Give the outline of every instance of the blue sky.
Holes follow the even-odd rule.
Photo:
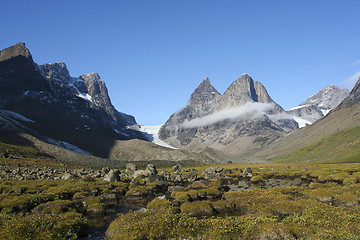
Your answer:
[[[359,29],[360,17],[360,1],[304,0],[281,1],[259,0],[246,1],[236,0],[169,0],[69,1],[31,1],[1,0],[1,27],[0,50],[18,42],[25,42],[38,65],[49,62],[65,62],[72,76],[78,76],[83,73],[98,72],[107,85],[112,102],[118,110],[135,116],[139,124],[155,125],[164,123],[172,113],[186,105],[191,94],[198,85],[206,75],[221,94],[230,84],[245,72],[264,85],[273,99],[286,109],[296,106],[310,96],[329,84],[337,84],[343,87],[352,87],[353,82],[347,80],[360,71],[360,33]]]

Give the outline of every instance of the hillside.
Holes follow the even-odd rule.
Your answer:
[[[359,129],[360,125],[360,108],[359,99],[360,97],[359,80],[350,94],[340,105],[333,110],[325,117],[317,121],[313,124],[304,128],[296,130],[287,134],[280,139],[251,156],[252,158],[257,159],[257,158],[280,162],[358,162],[360,157],[359,148],[359,143],[360,133]]]

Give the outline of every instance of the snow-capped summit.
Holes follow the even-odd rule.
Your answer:
[[[328,114],[331,110],[339,105],[342,101],[344,99],[349,95],[349,91],[345,88],[341,88],[336,85],[329,85],[307,99],[307,101],[303,102],[298,106],[290,109],[286,111],[297,119],[301,121],[307,121],[310,123],[312,123]]]
[[[345,97],[346,98],[349,94],[349,93],[348,89],[344,88],[340,88],[339,86],[335,85],[330,85],[322,89],[317,93],[311,96],[304,102],[300,104],[300,106],[309,105],[314,105],[318,107],[324,114],[325,115],[332,109],[339,105]]]

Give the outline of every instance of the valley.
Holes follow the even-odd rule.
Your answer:
[[[39,65],[33,61],[32,56],[23,42],[0,51],[0,237],[6,239],[240,239],[359,239],[360,167],[360,79],[351,92],[334,85],[325,87],[298,106],[286,111],[270,97],[264,85],[245,73],[236,79],[222,95],[206,77],[192,93],[186,106],[174,112],[164,124],[155,126],[139,125],[133,116],[120,112],[112,105],[106,85],[97,72],[71,77],[65,63],[58,62]]]

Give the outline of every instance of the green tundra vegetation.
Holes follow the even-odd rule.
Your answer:
[[[360,162],[360,126],[356,126],[325,137],[314,143],[302,148],[300,148],[287,155],[277,158],[273,160],[274,162],[285,163],[299,163],[303,162],[324,163],[343,163]]]
[[[290,187],[276,187],[269,189],[259,189],[228,192],[223,192],[221,199],[207,200],[199,200],[194,197],[194,190],[186,190],[173,195],[174,199],[155,199],[149,203],[145,212],[133,212],[121,215],[111,224],[106,233],[107,239],[360,239],[360,210],[358,205],[360,196],[359,171],[360,166],[355,164],[346,166],[324,165],[311,166],[315,170],[304,172],[294,165],[290,167],[292,174],[287,176],[282,170],[270,174],[266,169],[270,166],[260,167],[264,178],[278,176],[283,179],[293,179],[294,177],[314,179],[307,187],[294,186]],[[353,177],[355,181],[342,183],[342,181]],[[183,202],[179,204],[177,197],[181,198]]]
[[[6,178],[6,171],[2,170],[4,166],[14,169],[21,167],[50,168],[60,172],[65,168],[75,170],[80,167],[61,164],[30,148],[25,147],[13,148],[9,145],[0,145],[8,155],[0,159],[0,239],[77,239],[87,235],[89,229],[105,227],[105,239],[287,239],[360,239],[360,163],[324,164],[315,163],[271,164],[225,164],[182,166],[183,171],[166,167],[158,168],[158,177],[170,176],[166,179],[139,177],[121,177],[120,181],[107,182],[100,178],[86,176],[68,180],[17,180]],[[109,214],[118,204],[124,202],[132,206],[129,212],[119,213],[108,227],[103,223],[109,222]],[[336,135],[337,139],[350,139],[343,147],[348,148],[359,143],[356,139],[351,139],[349,133],[343,132]],[[321,141],[330,144],[331,139],[322,139],[314,149],[309,148],[306,154],[321,154]],[[215,169],[213,176],[206,175],[204,169]],[[252,173],[246,174],[242,170],[252,167]],[[136,208],[145,207],[147,211],[136,211]],[[197,179],[189,180],[191,176],[197,175]],[[316,155],[306,155],[307,159]]]

